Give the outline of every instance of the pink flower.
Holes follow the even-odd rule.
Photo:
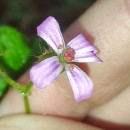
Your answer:
[[[48,85],[54,80],[55,80],[62,71],[64,68],[70,82],[71,87],[73,91],[74,95],[76,101],[79,102],[91,96],[93,89],[93,84],[91,80],[84,71],[83,71],[78,67],[72,63],[70,62],[101,62],[100,57],[99,59],[96,55],[97,49],[88,42],[85,37],[81,34],[77,36],[73,39],[65,46],[65,43],[62,35],[60,29],[58,22],[54,18],[50,16],[37,27],[37,34],[46,41],[49,46],[56,52],[57,56],[53,56],[42,61],[38,64],[32,67],[30,72],[30,76],[31,80],[36,86],[40,88],[44,88]]]

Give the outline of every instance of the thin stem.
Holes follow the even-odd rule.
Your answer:
[[[54,51],[50,51],[52,52],[48,52],[47,54],[40,55],[38,58],[40,61],[48,58],[52,56],[56,56],[56,53]]]
[[[4,73],[5,72],[0,71],[0,77],[4,80],[10,85],[21,93],[24,91],[24,88],[19,84],[12,80],[9,76]]]
[[[31,112],[29,101],[28,96],[31,92],[30,91],[31,88],[33,83],[30,81],[31,82],[27,83],[25,87],[23,88],[25,88],[24,91],[23,95],[24,97],[24,102],[25,110],[26,114],[30,114]]]
[[[25,110],[26,114],[30,114],[31,112],[29,101],[28,96],[26,95],[24,95],[24,102]]]
[[[25,111],[27,114],[31,113],[29,101],[28,96],[30,94],[30,90],[32,86],[32,82],[26,83],[28,84],[24,87],[21,85],[12,80],[9,76],[4,73],[5,72],[0,71],[0,77],[4,80],[15,89],[19,91],[23,96],[24,99]]]
[[[28,95],[29,93],[30,95],[30,90],[33,84],[31,81],[29,82],[28,82],[24,88],[24,93]]]

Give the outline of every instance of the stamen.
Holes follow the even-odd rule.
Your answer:
[[[61,45],[57,47],[59,48],[57,49],[62,49],[63,47],[63,45]]]
[[[69,68],[70,71],[73,71],[74,67],[74,65],[70,65]]]

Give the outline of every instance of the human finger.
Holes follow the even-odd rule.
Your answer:
[[[24,129],[37,130],[43,129],[52,130],[80,130],[78,129],[83,130],[101,130],[101,129],[88,125],[70,120],[62,119],[54,117],[45,116],[35,115],[28,115],[20,114],[22,115],[18,114],[20,115],[7,116],[7,117],[0,118],[0,129],[3,130],[8,130],[6,129],[13,130],[26,130]]]

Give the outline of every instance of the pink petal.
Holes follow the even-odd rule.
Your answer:
[[[64,47],[64,40],[62,36],[62,34],[60,30],[59,24],[58,23],[54,17],[51,16],[49,17],[44,21],[37,27],[37,32],[38,36],[39,36],[44,39],[47,43],[47,44],[51,46],[57,54],[60,54]]]
[[[65,69],[69,80],[73,91],[74,95],[76,101],[79,102],[91,96],[93,89],[93,84],[91,80],[86,74],[85,72],[80,69],[80,68],[75,65],[71,64],[67,65],[66,65]]]
[[[102,62],[100,58],[96,56],[97,48],[91,45],[87,40],[82,34],[81,34],[77,36],[68,43],[67,47],[70,47],[75,50],[75,59],[72,61],[77,62],[100,62],[98,63]]]
[[[38,64],[32,67],[30,71],[30,78],[31,80],[37,87],[42,88],[46,87],[48,85],[54,80],[57,78],[57,77],[61,72],[63,68],[63,65],[61,64],[56,56],[55,56],[48,58],[44,60]]]

